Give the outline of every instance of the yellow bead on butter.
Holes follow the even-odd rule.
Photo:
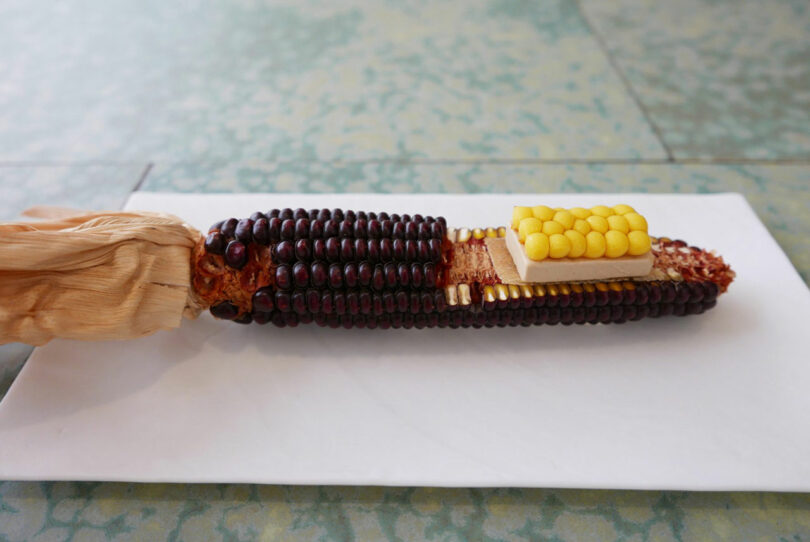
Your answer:
[[[593,231],[603,234],[607,232],[609,228],[608,222],[603,216],[593,215],[585,219]]]
[[[591,230],[591,226],[586,220],[582,219],[576,219],[572,229],[580,233],[584,236],[588,234]]]
[[[512,225],[512,229],[517,230],[519,226],[520,221],[533,216],[532,212],[532,208],[528,207],[516,206],[513,208]]]
[[[518,229],[519,241],[524,242],[526,238],[529,234],[538,232],[542,231],[543,224],[541,220],[533,217],[528,217],[530,218],[525,218],[520,221]]]
[[[543,223],[542,232],[549,236],[555,234],[561,234],[566,230],[562,225],[555,221],[548,221]]]
[[[562,225],[566,230],[571,229],[575,220],[574,215],[570,212],[565,210],[561,210],[556,212],[553,219],[556,222]]]
[[[548,257],[550,246],[548,236],[543,233],[533,233],[528,235],[525,242],[525,249],[528,258],[535,261],[541,261]]]
[[[629,227],[631,231],[639,231],[648,232],[648,225],[646,219],[641,215],[635,212],[624,215],[624,217],[628,222]]]
[[[595,215],[600,216],[605,218],[614,214],[615,214],[612,208],[603,205],[599,205],[591,208],[590,210],[594,216]]]
[[[572,213],[576,219],[585,219],[592,214],[590,210],[580,207],[576,207],[569,210]]]
[[[630,230],[628,222],[624,216],[618,215],[613,215],[606,218],[610,229],[611,230],[619,231],[625,234],[627,234]]]
[[[628,213],[634,213],[635,209],[628,205],[624,204],[620,204],[612,207],[614,212],[619,215],[624,215]]]
[[[627,252],[629,248],[629,241],[627,235],[619,231],[611,230],[605,234],[606,248],[605,255],[609,258],[616,258],[624,256]]]
[[[586,258],[596,259],[604,256],[606,249],[606,243],[604,235],[596,231],[592,231],[586,235],[586,250],[584,254]]]
[[[579,258],[586,252],[587,244],[585,236],[579,232],[574,230],[567,230],[564,234],[571,243],[571,248],[568,255],[569,258]]]
[[[648,234],[642,231],[631,231],[628,235],[629,247],[628,254],[635,256],[645,254],[651,250],[651,241]]]
[[[549,207],[544,205],[539,205],[532,208],[531,210],[534,217],[544,221],[550,220],[553,218],[555,211]]]
[[[571,249],[571,242],[564,234],[553,234],[549,236],[549,257],[556,259],[567,257]]]

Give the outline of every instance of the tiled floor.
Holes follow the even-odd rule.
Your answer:
[[[810,50],[810,6],[804,1],[689,0],[682,2],[570,0],[326,1],[226,0],[203,3],[10,0],[0,5],[0,220],[14,219],[27,206],[44,203],[87,208],[118,208],[132,188],[167,191],[440,192],[743,192],[806,281],[810,281]],[[806,495],[551,490],[152,485],[0,482],[0,540],[136,539],[181,540],[209,535],[228,540],[294,538],[329,540],[810,540],[810,497]],[[30,349],[15,344],[0,348],[0,397],[4,394]]]

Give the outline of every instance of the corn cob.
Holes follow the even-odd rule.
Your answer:
[[[618,323],[671,315],[682,316],[701,313],[715,306],[718,294],[724,292],[735,275],[719,256],[668,238],[649,238],[649,247],[655,259],[653,273],[642,279],[541,284],[503,283],[491,264],[486,242],[507,236],[506,228],[448,229],[443,217],[334,210],[275,209],[239,220],[233,218],[214,224],[194,252],[194,287],[214,316],[240,323],[271,323],[282,328],[311,323],[331,327],[359,328],[489,327]]]

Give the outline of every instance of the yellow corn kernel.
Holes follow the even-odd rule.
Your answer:
[[[569,258],[579,258],[585,253],[587,246],[585,235],[575,230],[568,230],[563,234],[567,237],[571,244],[571,248],[568,255]]]
[[[609,258],[616,258],[624,256],[627,252],[629,248],[629,243],[627,235],[617,230],[610,230],[605,234],[606,248],[605,255]]]
[[[525,243],[525,249],[528,258],[535,261],[541,261],[548,257],[550,248],[549,238],[546,234],[537,232],[539,233],[533,233],[527,236]]]
[[[565,258],[569,253],[571,249],[571,242],[564,234],[557,233],[549,236],[549,257],[556,259]]]
[[[498,236],[497,231],[495,228],[489,227],[486,230],[486,237],[489,238],[497,238]]]
[[[647,233],[642,231],[631,231],[627,236],[629,244],[628,254],[635,256],[645,254],[651,250],[651,241]]]
[[[585,255],[586,258],[594,259],[603,257],[606,251],[606,241],[604,236],[602,233],[595,231],[591,231],[586,236],[586,243],[587,245]]]
[[[550,220],[553,218],[555,211],[547,206],[543,205],[539,205],[531,208],[532,214],[534,217],[544,221]]]
[[[565,230],[562,225],[554,221],[547,221],[543,223],[542,232],[549,236],[555,234],[562,234]]]
[[[519,226],[520,221],[526,218],[532,217],[532,209],[529,207],[516,206],[513,208],[512,223],[512,229],[517,230]]]
[[[574,217],[578,219],[585,219],[592,214],[590,210],[580,207],[574,207],[569,210]]]
[[[595,215],[605,218],[614,214],[613,209],[604,205],[596,205],[589,210]]]
[[[634,213],[635,209],[628,205],[624,204],[620,204],[612,207],[614,212],[619,215],[624,215],[628,213]]]
[[[607,220],[610,230],[615,230],[627,234],[630,230],[628,222],[624,216],[618,215],[614,215],[607,217]]]
[[[474,239],[482,239],[485,237],[485,233],[483,229],[481,228],[474,228],[472,234]]]
[[[575,217],[571,212],[564,210],[556,212],[553,218],[554,221],[562,225],[566,230],[571,229],[574,223]]]
[[[630,231],[639,231],[648,232],[648,225],[646,219],[642,215],[632,212],[634,213],[629,213],[624,216],[628,223]]]
[[[525,242],[527,235],[541,231],[543,227],[543,223],[539,219],[532,217],[521,219],[518,229],[518,233],[520,242]]]
[[[602,234],[606,233],[609,229],[609,225],[607,221],[604,217],[597,215],[593,215],[585,219],[591,228],[591,230]]]
[[[580,233],[584,236],[588,234],[591,230],[590,224],[584,219],[576,219],[572,229]]]
[[[502,238],[506,236],[506,228],[503,226],[502,226],[497,229],[497,233],[498,237]]]

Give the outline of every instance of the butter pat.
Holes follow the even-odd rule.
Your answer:
[[[505,242],[522,282],[537,283],[600,280],[647,276],[652,270],[654,259],[652,252],[637,256],[625,256],[617,258],[604,258],[592,259],[582,258],[572,259],[566,258],[537,261],[530,260],[526,254],[524,246],[520,243],[517,232],[507,228]]]

